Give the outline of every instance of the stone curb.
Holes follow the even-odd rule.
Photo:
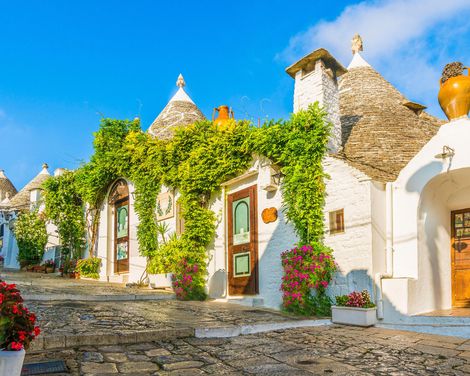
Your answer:
[[[101,333],[74,335],[41,336],[31,343],[30,351],[37,351],[53,349],[61,349],[78,347],[83,346],[100,346],[128,344],[157,341],[162,341],[183,338],[225,338],[251,334],[262,333],[271,331],[307,327],[311,327],[331,325],[331,321],[327,319],[321,319],[319,320],[293,320],[282,322],[252,324],[246,325],[233,325],[221,327],[201,328],[192,328],[186,327],[175,329],[164,329],[118,333]]]
[[[122,295],[87,295],[65,294],[26,294],[22,296],[26,302],[29,301],[92,301],[100,302],[119,301],[150,301],[171,300],[175,300],[175,294],[159,295],[155,295],[151,294],[145,295],[132,294]]]
[[[177,329],[168,329],[150,330],[139,332],[137,331],[125,333],[112,333],[110,334],[102,333],[75,335],[51,336],[39,337],[31,343],[30,351],[38,351],[52,349],[57,349],[72,348],[82,346],[101,346],[127,344],[132,344],[146,342],[171,340],[173,339],[194,337],[194,328],[179,328]]]
[[[195,328],[195,338],[225,338],[251,334],[262,333],[272,331],[298,328],[305,327],[311,327],[331,325],[331,320],[327,319],[321,319],[317,320],[292,320],[281,322],[240,325],[233,325],[221,327],[201,328]]]

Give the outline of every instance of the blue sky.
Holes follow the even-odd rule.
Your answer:
[[[293,81],[283,70],[302,55],[320,47],[326,47],[346,66],[350,59],[350,39],[357,31],[363,35],[365,46],[364,57],[389,80],[411,99],[429,105],[431,113],[443,117],[437,105],[437,83],[443,64],[458,59],[470,65],[469,1],[465,0],[393,0],[357,2],[337,1],[153,1],[30,1],[16,2],[0,0],[0,165],[19,189],[38,173],[43,162],[49,163],[51,172],[58,167],[75,168],[91,154],[92,133],[97,129],[101,116],[116,118],[140,117],[146,129],[176,91],[175,82],[179,72],[185,76],[188,93],[208,118],[214,107],[224,103],[233,106],[237,118],[261,119],[287,117],[292,108]]]

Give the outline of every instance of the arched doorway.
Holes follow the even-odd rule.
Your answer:
[[[416,290],[417,300],[429,293],[425,300],[434,304],[433,309],[447,309],[453,307],[470,307],[470,168],[461,168],[440,174],[431,179],[422,190],[418,210],[418,247],[419,255],[418,264],[419,268],[418,283],[421,287]]]
[[[114,235],[114,273],[125,273],[129,272],[129,192],[128,186],[126,181],[120,178],[113,186],[110,192],[109,199],[109,204],[113,205]]]

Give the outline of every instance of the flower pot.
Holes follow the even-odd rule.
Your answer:
[[[54,273],[54,269],[56,268],[53,267],[46,267],[46,273],[49,274]]]
[[[377,320],[376,313],[376,308],[362,308],[352,307],[336,306],[332,306],[332,323],[351,325],[362,326],[366,327],[375,325]]]
[[[162,288],[168,288],[172,287],[172,274],[170,273],[165,273],[161,274],[149,274],[149,281],[150,287],[155,289]]]
[[[19,351],[0,351],[0,375],[16,376],[20,376],[25,356],[25,350],[23,349]]]
[[[449,120],[456,119],[467,115],[470,110],[470,72],[469,68],[466,68],[468,72],[468,76],[461,75],[456,77],[450,77],[443,85],[441,82],[441,87],[438,96],[439,103],[444,113],[445,113]]]

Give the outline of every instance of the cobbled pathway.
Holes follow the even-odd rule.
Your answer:
[[[172,300],[162,301],[108,302],[79,302],[73,301],[35,302],[27,302],[27,306],[37,314],[40,326],[46,336],[71,334],[75,335],[91,333],[97,334],[101,333],[135,331],[144,331],[150,329],[159,329],[185,327],[195,328],[202,327],[206,328],[236,325],[290,321],[298,319],[280,313],[276,311],[249,308],[233,304],[210,302],[184,302]]]
[[[70,369],[70,375],[104,375],[108,374],[155,375],[272,375],[300,376],[305,375],[460,375],[470,374],[470,342],[464,339],[375,328],[366,329],[333,325],[313,328],[292,329],[224,339],[213,338],[205,339],[192,338],[128,345],[77,348],[60,351],[50,351],[27,355],[26,362],[41,361],[48,359],[64,359]]]

